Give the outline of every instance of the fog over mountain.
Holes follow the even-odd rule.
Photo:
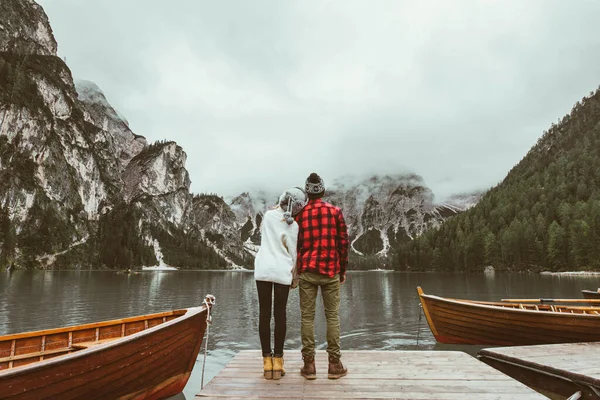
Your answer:
[[[289,186],[301,184],[309,173],[316,170],[328,183],[347,174],[363,176],[406,173],[419,173],[439,201],[453,194],[488,188],[500,182],[555,119],[598,84],[597,66],[600,60],[600,1],[530,0],[479,1],[470,0],[343,2],[264,0],[258,5],[240,1],[206,2],[183,0],[177,2],[102,0],[41,0],[59,44],[58,54],[65,59],[75,78],[96,82],[116,110],[128,117],[132,131],[143,133],[149,142],[165,139],[173,140],[187,150],[192,191],[235,196],[254,185],[278,192]]]

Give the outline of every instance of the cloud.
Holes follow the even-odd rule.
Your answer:
[[[552,123],[569,111],[574,103],[599,85],[600,41],[599,2],[550,0],[456,1],[266,1],[178,2],[118,0],[42,0],[58,41],[60,55],[66,57],[75,77],[94,81],[104,90],[110,102],[126,116],[133,130],[152,141],[167,138],[177,141],[186,150],[193,191],[233,195],[257,185],[275,191],[302,183],[309,173],[316,170],[328,181],[349,174],[414,172],[422,175],[437,197],[497,185]]]

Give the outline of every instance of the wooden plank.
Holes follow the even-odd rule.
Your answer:
[[[61,348],[59,349],[51,350],[32,353],[27,353],[4,358],[0,358],[0,362],[12,361],[13,360],[19,360],[31,358],[36,358],[42,356],[53,354],[62,353],[66,353],[75,349],[71,348]]]
[[[600,358],[592,356],[600,351],[600,343],[583,343],[525,346],[512,348],[506,347],[483,349],[479,352],[478,356],[481,360],[503,372],[534,388],[547,391],[553,395],[568,396],[580,389],[583,393],[583,398],[598,399],[600,391]]]
[[[120,337],[111,337],[113,338],[100,339],[100,340],[84,342],[79,342],[73,345],[72,347],[76,349],[83,349],[87,348],[91,346],[104,344],[113,341],[120,339],[122,338]]]
[[[600,342],[580,342],[578,343],[568,343],[554,344],[538,345],[509,347],[498,347],[487,349],[491,351],[508,355],[516,355],[516,354],[528,356],[540,355],[547,356],[550,354],[571,354],[575,353],[584,354],[590,352],[600,351]]]
[[[367,382],[364,380],[359,384],[355,382],[351,384],[346,382],[333,384],[312,385],[313,390],[334,390],[342,392],[349,391],[360,391],[387,392],[401,389],[408,392],[454,393],[515,393],[517,394],[522,393],[522,387],[518,385],[506,386],[506,382],[494,382],[494,385],[489,385],[490,382],[480,381],[476,384],[460,382],[441,382],[436,385],[433,380],[425,386],[422,381],[397,381],[391,380],[382,385],[377,382]],[[269,382],[261,383],[251,382],[243,383],[220,380],[212,384],[211,389],[220,388],[220,390],[226,390],[230,388],[237,390],[248,389],[262,389],[269,390],[274,386]],[[287,379],[285,383],[286,390],[294,392],[304,390],[304,384],[300,381],[290,383]]]
[[[352,379],[335,382],[332,382],[326,379],[318,379],[311,382],[310,385],[321,386],[319,385],[335,386],[339,384],[346,386],[397,385],[399,380],[393,379],[382,379],[374,380],[371,378],[357,378],[352,375]],[[251,384],[256,386],[271,385],[272,383],[267,380],[257,381],[255,377],[235,379],[235,382],[231,382],[229,377],[216,376],[211,380],[211,384],[216,384],[247,385]],[[515,381],[507,377],[503,380],[490,381],[485,379],[479,380],[472,380],[468,385],[475,386],[480,386],[480,385],[492,387],[516,387],[520,389],[522,386]],[[304,386],[304,379],[298,372],[286,373],[285,382],[286,387],[292,387],[300,385]],[[451,382],[434,379],[429,382],[429,386],[439,386],[448,387],[465,384],[461,381]],[[420,380],[405,379],[401,382],[406,385],[423,384]]]
[[[540,303],[544,304],[553,303],[581,303],[600,304],[600,299],[563,299],[539,298],[537,299],[501,299],[502,302],[521,303]],[[595,308],[598,309],[598,307]]]
[[[591,354],[600,354],[600,343],[596,342],[582,343],[509,347],[503,347],[484,349],[480,352],[483,355],[488,355],[497,358],[509,360],[513,362],[530,364],[543,370],[562,371],[569,373],[582,374],[594,379],[600,380],[600,357],[590,357]]]
[[[288,351],[285,355],[286,376],[279,380],[265,380],[262,376],[262,357],[260,351],[241,351],[197,395],[196,399],[249,398],[291,398],[290,394],[299,398],[381,398],[447,400],[461,398],[496,399],[541,399],[545,397],[472,357],[462,352],[420,351],[344,351],[341,359],[349,370],[349,375],[339,380],[327,380],[327,354],[323,350],[316,353],[317,380],[307,381],[299,373],[302,363],[300,351]]]
[[[352,392],[325,391],[305,392],[302,393],[302,399],[314,398],[329,399],[339,399],[343,398],[354,399],[372,399],[383,398],[421,400],[457,400],[463,394],[455,393],[407,392],[403,390],[398,390],[390,392],[384,392],[374,393],[369,391],[363,392],[356,391]],[[283,385],[280,390],[272,390],[268,392],[262,391],[246,390],[222,392],[215,392],[211,390],[206,390],[205,394],[199,395],[198,399],[218,399],[234,397],[243,398],[274,398],[289,399],[289,393]],[[466,393],[465,395],[471,396],[479,400],[515,400],[516,397],[520,400],[548,399],[538,393],[532,391],[530,394],[524,393],[517,394],[513,393],[500,394],[496,393]]]
[[[352,357],[353,360],[363,359],[376,361],[375,358],[379,358],[380,362],[387,361],[404,363],[407,360],[413,361],[422,360],[449,360],[453,361],[459,359],[469,360],[474,358],[465,353],[446,351],[416,351],[412,350],[400,351],[368,351],[348,351],[342,352],[342,361],[347,357]],[[262,356],[259,351],[244,350],[239,352],[231,362],[249,360],[255,361],[262,360]],[[303,360],[299,351],[289,351],[285,353],[285,361],[292,360]],[[317,352],[315,357],[317,361],[322,360],[327,361],[328,357],[326,352]],[[393,353],[392,357],[389,353]]]
[[[369,392],[355,392],[341,393],[334,391],[321,391],[323,392],[303,393],[302,399],[314,398],[315,399],[332,399],[336,398],[361,399],[365,399],[386,398],[402,400],[457,400],[457,393],[416,393],[400,391],[375,393]],[[232,396],[243,398],[274,398],[289,399],[289,394],[284,387],[282,390],[271,394],[266,394],[261,391],[235,391],[224,395],[220,393],[208,393],[200,398],[207,399],[218,399],[229,398]],[[513,394],[477,393],[468,394],[479,400],[514,400],[517,395],[519,400],[534,399],[548,399],[544,396],[540,397],[532,395]]]
[[[431,370],[427,371],[417,371],[413,373],[401,374],[388,373],[384,374],[379,373],[375,377],[373,372],[360,374],[361,373],[353,373],[352,376],[358,378],[378,380],[379,379],[401,379],[422,380],[426,381],[432,379],[432,374],[436,374],[434,379],[441,380],[468,380],[472,379],[479,380],[506,380],[506,377],[500,377],[486,373],[480,373],[476,374],[472,373],[462,373],[458,372],[454,374],[439,373],[438,375],[436,370]],[[241,373],[235,372],[233,373],[226,373],[220,374],[221,376],[230,378],[230,379],[254,377],[256,376],[256,372],[248,373]],[[326,378],[326,371],[321,372],[317,371],[317,375],[320,375],[322,379]]]

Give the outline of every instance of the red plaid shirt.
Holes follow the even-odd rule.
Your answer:
[[[298,273],[306,271],[317,273],[333,277],[337,274],[345,274],[348,261],[348,238],[347,229],[341,209],[319,199],[312,199],[296,217],[299,227],[297,251]]]

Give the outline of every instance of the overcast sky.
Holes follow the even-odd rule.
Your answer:
[[[309,173],[316,170],[328,183],[341,175],[414,172],[422,176],[438,200],[455,193],[488,188],[500,182],[549,126],[600,84],[600,1],[593,0],[351,1],[313,1],[83,0],[38,0],[47,12],[59,46],[59,55],[66,58],[75,78],[91,80],[101,87],[110,103],[127,118],[133,131],[152,141],[164,139],[174,140],[186,150],[193,192],[215,192],[227,197],[258,186],[277,191],[302,183]]]

